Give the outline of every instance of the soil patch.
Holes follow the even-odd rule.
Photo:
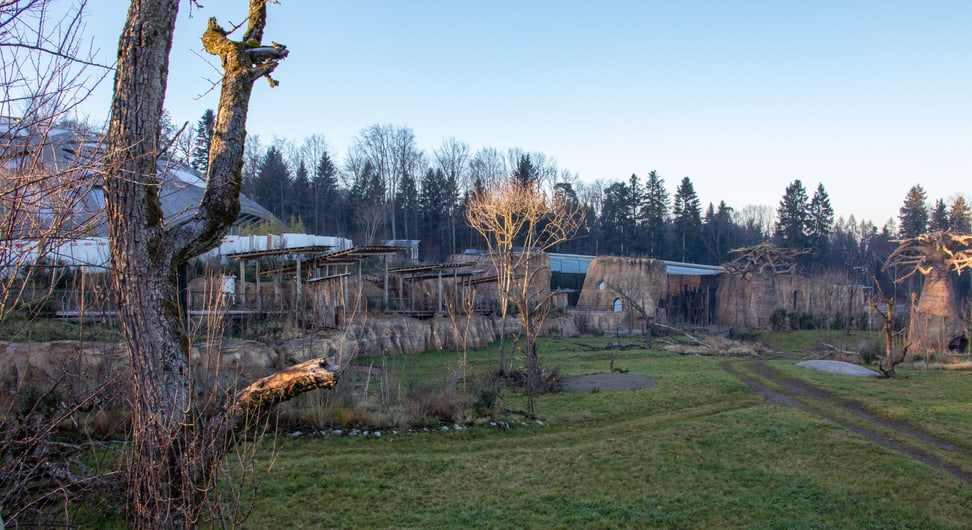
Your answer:
[[[643,389],[655,386],[655,381],[647,376],[631,374],[605,373],[579,376],[568,379],[561,383],[561,390],[565,392],[610,392]]]

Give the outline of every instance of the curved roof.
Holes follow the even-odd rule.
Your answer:
[[[0,172],[8,174],[25,174],[40,167],[55,180],[44,186],[66,190],[74,196],[60,203],[62,209],[70,209],[71,222],[62,225],[68,230],[82,226],[87,235],[106,235],[107,230],[102,213],[104,206],[102,167],[100,165],[105,152],[102,135],[77,131],[66,127],[27,125],[12,119],[0,118]],[[189,220],[195,213],[202,198],[205,186],[204,175],[174,160],[171,156],[162,156],[157,163],[161,185],[160,197],[165,225],[176,226]],[[254,224],[264,221],[279,222],[273,214],[241,193],[237,225]]]

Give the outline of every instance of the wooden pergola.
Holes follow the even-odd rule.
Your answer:
[[[404,281],[419,281],[431,279],[437,279],[436,312],[441,313],[444,307],[443,286],[443,273],[451,271],[454,285],[458,286],[460,277],[465,279],[480,271],[459,271],[461,269],[473,266],[474,262],[459,262],[453,263],[437,264],[394,269],[389,272],[397,277],[399,290],[404,300]],[[410,291],[408,308],[402,306],[398,312],[409,313],[417,312],[414,306],[414,294]],[[385,289],[387,306],[387,274]]]
[[[388,267],[387,256],[403,251],[405,247],[391,246],[365,246],[335,251],[329,246],[306,246],[300,247],[274,249],[261,251],[254,251],[226,254],[227,258],[240,260],[240,275],[241,285],[245,285],[245,261],[256,260],[256,290],[258,310],[262,309],[260,276],[296,274],[296,303],[300,305],[302,298],[302,274],[305,269],[317,271],[324,267],[325,275],[311,278],[308,283],[338,278],[342,279],[350,275],[348,266],[357,265],[359,297],[360,298],[362,272],[361,261],[372,256],[384,256],[385,291],[384,295],[387,306],[387,289]],[[265,271],[260,271],[260,259],[265,257],[295,255],[296,263]],[[344,274],[331,273],[331,267],[345,266]],[[342,285],[345,298],[347,298],[346,286]],[[310,255],[310,259],[304,259]]]

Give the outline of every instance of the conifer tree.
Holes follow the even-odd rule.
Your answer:
[[[950,227],[948,208],[942,199],[937,199],[930,214],[928,231],[941,231],[948,230]]]
[[[645,250],[648,256],[657,258],[666,254],[665,244],[667,231],[667,221],[669,206],[669,196],[665,188],[664,181],[653,169],[648,174],[645,184],[640,216],[645,239]]]
[[[690,179],[686,176],[682,180],[676,191],[673,201],[673,225],[676,241],[676,254],[682,262],[696,259],[701,236],[701,209],[699,200]]]
[[[926,202],[927,198],[926,193],[921,185],[917,184],[910,189],[907,194],[903,205],[899,210],[899,225],[898,236],[903,239],[908,238],[913,238],[926,232],[928,227],[929,214]]]
[[[801,181],[797,179],[788,185],[779,206],[775,232],[775,236],[783,247],[793,249],[804,249],[809,247],[808,228],[810,224],[810,210],[809,199]]]
[[[811,252],[809,256],[810,261],[823,264],[828,256],[830,249],[830,240],[834,227],[834,212],[829,200],[829,196],[825,190],[823,184],[820,183],[809,203],[809,212],[807,234],[807,238]]]
[[[949,216],[950,226],[953,232],[957,234],[969,234],[972,229],[972,209],[963,196],[957,196],[951,204],[949,211]]]
[[[209,154],[212,137],[215,125],[215,116],[212,109],[206,109],[196,126],[195,137],[195,145],[191,154],[190,164],[192,168],[206,174],[209,163]]]

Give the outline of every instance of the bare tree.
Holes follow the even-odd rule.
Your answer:
[[[56,285],[55,268],[42,268],[56,263],[66,239],[90,236],[99,222],[96,196],[101,190],[98,175],[99,139],[88,131],[87,124],[77,123],[76,108],[112,69],[94,62],[91,48],[83,44],[85,1],[63,8],[45,0],[0,1],[0,324],[15,312],[32,317]],[[86,444],[65,443],[57,438],[57,428],[97,397],[105,399],[104,388],[87,380],[77,393],[62,394],[64,378],[50,388],[39,388],[33,398],[29,390],[0,403],[0,510],[11,527],[17,527],[51,508],[62,511],[78,494],[105,478],[92,468],[79,465],[77,458]],[[49,281],[36,282],[42,269]]]
[[[450,222],[451,253],[456,254],[456,228],[459,205],[459,198],[468,187],[468,172],[469,150],[468,145],[453,138],[449,138],[444,140],[441,146],[434,150],[435,159],[450,184],[449,189],[457,195],[450,198],[448,215]]]
[[[562,195],[553,195],[543,192],[537,184],[511,178],[474,195],[467,204],[466,217],[468,224],[484,238],[489,251],[489,257],[496,271],[504,335],[508,304],[512,304],[523,322],[525,339],[525,356],[530,395],[541,389],[541,384],[536,339],[549,312],[549,285],[539,285],[536,279],[542,255],[557,245],[571,239],[583,222],[584,211],[576,205],[564,200]],[[501,341],[501,370],[505,369],[503,346]]]
[[[501,182],[509,173],[506,162],[502,154],[497,149],[490,147],[480,148],[472,158],[469,163],[470,179],[470,189],[478,185],[484,188]]]
[[[894,330],[894,298],[886,296],[879,281],[874,276],[873,280],[878,297],[868,297],[867,303],[882,319],[885,338],[885,356],[882,363],[879,363],[879,369],[885,377],[895,377],[895,367],[900,364],[906,359],[911,343],[906,344],[902,349],[901,355],[896,358],[894,354],[894,346],[895,338],[900,332]]]
[[[131,495],[129,515],[135,528],[194,527],[213,483],[212,472],[233,442],[239,417],[258,412],[301,391],[334,385],[335,373],[320,359],[299,365],[236,395],[213,414],[205,414],[193,403],[193,382],[176,288],[176,272],[183,263],[216,245],[237,218],[244,150],[245,124],[253,83],[263,77],[276,86],[271,74],[288,52],[282,45],[262,46],[267,0],[251,0],[243,33],[237,41],[212,18],[202,39],[206,51],[220,58],[224,71],[220,98],[210,151],[206,188],[194,217],[179,226],[165,226],[161,207],[156,162],[159,155],[159,126],[178,0],[132,0],[120,42],[105,161],[106,210],[112,253],[112,279],[118,297],[119,317],[130,362],[134,388],[131,451],[128,467]]]
[[[111,70],[93,61],[94,52],[82,42],[85,1],[55,15],[48,0],[0,2],[0,168],[0,323],[5,319],[8,310],[20,302],[35,270],[35,264],[47,261],[65,238],[89,235],[96,221],[90,193],[98,186],[93,160],[99,152],[98,138],[88,135],[82,124],[72,123],[75,109]],[[71,149],[75,154],[66,160],[60,154],[60,149]]]

